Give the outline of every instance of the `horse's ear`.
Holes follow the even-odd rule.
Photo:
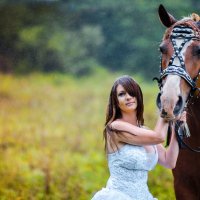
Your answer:
[[[162,24],[168,28],[172,25],[178,21],[172,16],[172,15],[168,13],[162,4],[161,3],[158,9],[158,12],[160,20],[161,20]]]

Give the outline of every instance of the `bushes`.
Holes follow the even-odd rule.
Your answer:
[[[73,200],[77,199],[82,200],[90,199],[95,192],[105,186],[107,180],[109,176],[102,137],[102,133],[105,115],[105,110],[108,98],[108,94],[115,78],[120,74],[111,74],[105,71],[97,70],[99,72],[90,77],[75,78],[58,74],[50,74],[46,75],[38,74],[34,74],[27,76],[0,76],[1,81],[0,92],[0,170],[0,195],[1,199],[35,199],[39,200],[43,199],[52,200]],[[150,173],[149,183],[151,192],[161,200],[172,198],[172,177],[170,172],[159,166]],[[145,113],[146,125],[152,128],[155,122],[156,117],[155,106],[155,97],[157,92],[156,85],[143,82],[143,79],[136,76],[136,80],[140,83],[144,93],[145,98]]]

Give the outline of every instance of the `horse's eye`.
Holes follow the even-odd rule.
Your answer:
[[[193,49],[193,55],[196,56],[200,56],[200,46],[194,46]]]
[[[159,49],[162,54],[166,54],[167,52],[167,50],[166,45],[161,45],[160,44]]]

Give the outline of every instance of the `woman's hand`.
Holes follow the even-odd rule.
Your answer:
[[[185,110],[181,115],[179,120],[185,122],[187,121],[187,112]]]
[[[187,119],[187,112],[185,111],[184,110],[181,114],[176,117],[176,120],[182,121],[182,122],[186,123]]]

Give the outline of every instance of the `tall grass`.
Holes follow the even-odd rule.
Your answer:
[[[102,71],[90,77],[79,78],[58,74],[34,74],[27,76],[23,76],[1,75],[0,94],[0,186],[0,199],[41,200],[45,199],[50,200],[85,200],[90,199],[95,192],[105,185],[109,176],[105,154],[103,150],[104,146],[102,137],[102,133],[105,116],[106,107],[109,92],[114,80],[120,75],[118,74],[110,74]],[[161,200],[168,199],[175,199],[174,197],[171,172],[159,166],[149,174],[149,184],[151,192]],[[156,118],[155,98],[157,91],[157,85],[144,82],[142,78],[137,76],[135,77],[141,86],[144,93],[145,105],[145,117],[146,125],[153,129]]]

